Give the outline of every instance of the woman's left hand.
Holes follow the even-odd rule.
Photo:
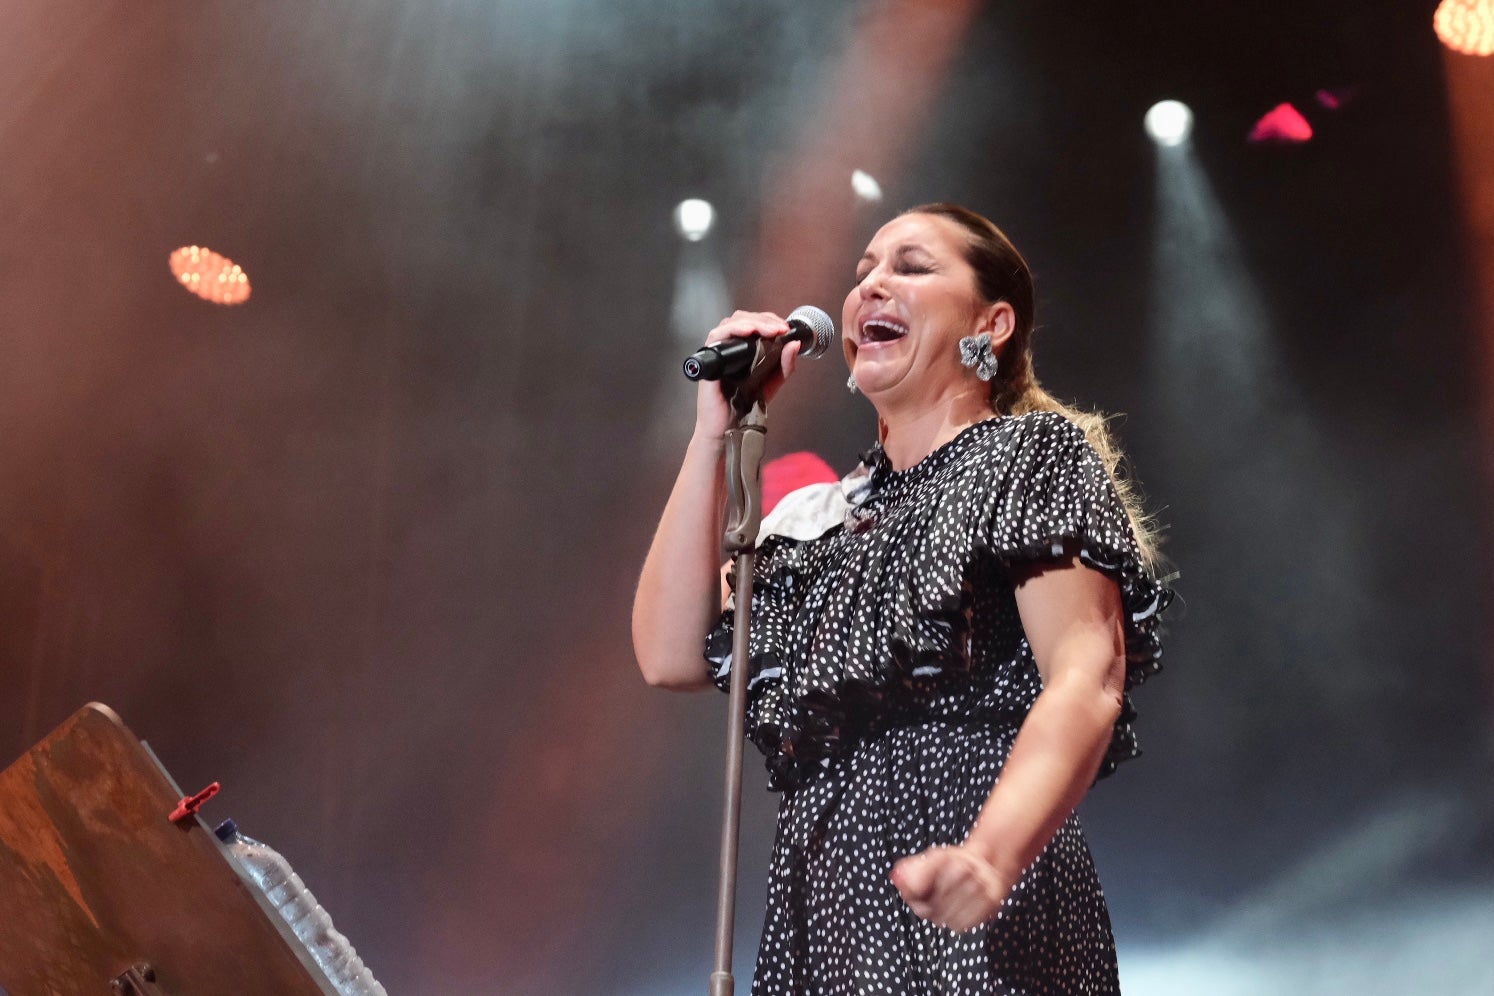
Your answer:
[[[914,913],[923,918],[957,932],[966,931],[994,917],[1020,876],[1003,873],[985,857],[968,846],[938,846],[899,860],[892,869],[891,880]]]

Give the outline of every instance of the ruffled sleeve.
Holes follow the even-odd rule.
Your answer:
[[[813,540],[839,525],[848,507],[840,483],[814,483],[790,492],[763,518],[756,543],[759,553],[754,582],[757,628],[776,630],[781,621],[796,615],[804,590],[797,586],[792,554],[784,555],[784,540],[791,550],[800,541]],[[735,573],[729,571],[727,581],[733,590],[725,609],[707,638],[704,655],[713,682],[723,691],[729,691],[734,631]],[[778,656],[772,649],[755,654],[752,687],[763,681],[776,681],[783,671]]]
[[[1077,554],[1082,563],[1115,579],[1120,589],[1124,615],[1127,693],[1161,670],[1160,616],[1170,603],[1174,592],[1157,581],[1144,562],[1127,511],[1102,461],[1078,425],[1055,413],[1036,413],[1027,417],[1009,458],[997,472],[998,479],[991,491],[994,501],[984,522],[986,548],[1009,566],[1025,561],[1065,558]],[[1132,724],[1136,716],[1128,694],[1100,775],[1111,774],[1119,763],[1140,754]]]

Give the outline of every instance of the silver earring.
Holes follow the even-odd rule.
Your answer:
[[[985,332],[960,338],[959,347],[962,365],[974,369],[978,378],[988,382],[996,376],[999,367],[998,359],[993,350],[990,333]]]
[[[846,385],[847,390],[852,394],[857,394],[859,389],[853,373],[847,380]]]

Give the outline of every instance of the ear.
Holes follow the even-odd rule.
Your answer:
[[[999,352],[1004,344],[1014,333],[1016,320],[1013,306],[1008,301],[1002,300],[988,306],[982,311],[977,329],[978,333],[990,333],[993,350]]]

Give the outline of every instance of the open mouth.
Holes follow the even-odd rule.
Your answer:
[[[899,323],[883,318],[873,318],[866,321],[861,328],[861,345],[893,342],[905,337],[909,331],[907,327]]]

